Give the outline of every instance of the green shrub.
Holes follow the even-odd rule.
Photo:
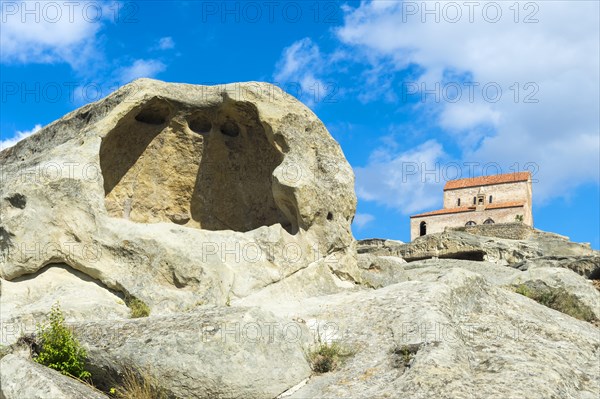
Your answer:
[[[141,300],[136,298],[131,298],[127,304],[130,309],[130,317],[135,318],[148,317],[150,313],[150,309],[146,303]]]
[[[594,313],[590,307],[583,303],[574,295],[561,288],[555,288],[544,285],[531,285],[521,284],[514,289],[516,293],[523,295],[543,305],[571,316],[575,318],[589,322],[595,322],[596,318]]]
[[[85,350],[73,335],[73,333],[64,325],[64,317],[57,303],[52,308],[49,317],[49,325],[38,325],[38,339],[40,346],[40,352],[33,358],[36,362],[58,371],[64,374],[84,380],[90,378],[91,374],[84,369],[85,360],[87,355]]]
[[[308,354],[308,358],[311,365],[312,370],[317,373],[325,373],[334,370],[342,363],[344,359],[352,355],[352,352],[342,347],[342,345],[337,342],[327,343],[319,342],[317,347]]]

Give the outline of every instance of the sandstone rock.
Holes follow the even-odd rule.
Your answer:
[[[387,256],[377,256],[370,254],[358,254],[358,267],[362,270],[361,279],[363,284],[373,288],[379,288],[399,282],[407,280],[405,269],[406,263],[403,259],[397,257]]]
[[[560,268],[543,267],[539,268],[532,268],[526,271],[514,275],[509,284],[515,286],[522,284],[533,286],[539,283],[552,288],[562,289],[572,294],[582,303],[589,307],[595,315],[597,320],[600,320],[600,293],[589,280],[586,280],[571,270]]]
[[[379,242],[375,245],[364,241],[358,243],[359,252],[383,256],[398,256],[409,262],[423,259],[436,258],[445,258],[484,261],[485,260],[503,265],[515,265],[527,259],[545,256],[593,256],[598,252],[591,249],[589,245],[570,242],[566,237],[533,229],[529,238],[524,240],[505,239],[475,235],[460,231],[449,230],[445,232],[426,235],[415,239],[410,243],[402,244],[386,241],[382,246]]]
[[[589,279],[600,279],[600,255],[585,256],[546,256],[538,258],[528,259],[512,266],[520,270],[527,270],[531,268],[544,267],[563,267],[571,270]]]
[[[128,318],[130,312],[124,302],[123,298],[82,273],[74,270],[65,265],[54,265],[45,267],[35,274],[23,276],[10,281],[0,279],[0,344],[7,345],[14,343],[22,335],[36,332],[36,324],[45,322],[52,306],[56,303],[60,305],[67,323],[77,320],[87,320],[121,318]]]
[[[256,306],[265,303],[295,303],[300,304],[307,298],[353,290],[358,290],[362,287],[357,285],[354,278],[350,277],[348,273],[343,272],[345,261],[343,258],[339,259],[334,257],[327,257],[318,261],[280,281],[276,282],[249,296],[232,301],[232,306]]]
[[[88,386],[49,368],[17,355],[11,354],[4,356],[0,361],[0,396],[4,399],[54,399],[58,398],[65,399],[108,399],[108,396]]]
[[[105,388],[127,367],[147,373],[164,389],[171,395],[182,398],[274,398],[310,375],[310,369],[303,352],[304,344],[311,338],[306,328],[292,321],[275,317],[269,313],[255,309],[208,306],[186,314],[160,316],[124,321],[93,322],[76,325],[74,330],[88,352],[91,373],[98,387]]]
[[[522,273],[512,268],[485,261],[475,261],[451,259],[426,259],[423,260],[406,263],[404,267],[408,281],[436,281],[440,275],[446,274],[450,268],[458,268],[466,270],[477,274],[484,278],[488,284],[503,287],[507,286],[511,284],[516,275],[520,275]]]
[[[10,281],[54,264],[66,264],[116,292],[141,298],[156,312],[179,311],[199,302],[221,304],[236,298],[242,298],[283,279],[334,253],[346,259],[338,272],[359,280],[350,225],[356,205],[353,174],[339,147],[316,116],[307,107],[270,84],[253,82],[210,87],[167,83],[142,78],[101,100],[76,110],[0,154],[1,185],[0,190],[0,277]]]
[[[283,304],[263,304],[265,308],[284,316],[307,320],[315,319],[328,326],[331,336],[356,352],[339,370],[315,376],[289,398],[390,398],[409,397],[413,398],[484,399],[572,397],[590,399],[600,395],[600,370],[597,366],[600,353],[599,329],[588,323],[580,321],[548,308],[518,294],[491,285],[480,275],[461,269],[444,269],[425,281],[413,280],[374,290],[351,293],[347,292],[304,300],[302,306]]]

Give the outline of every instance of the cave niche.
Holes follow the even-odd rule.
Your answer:
[[[185,226],[209,230],[231,230],[243,232],[270,225],[280,224],[291,233],[295,232],[295,224],[288,220],[278,207],[272,193],[272,172],[283,161],[283,156],[269,140],[256,108],[253,104],[225,99],[222,104],[201,108],[173,104],[156,96],[127,113],[102,140],[100,151],[100,164],[104,180],[105,202],[108,215],[142,223],[170,222]]]

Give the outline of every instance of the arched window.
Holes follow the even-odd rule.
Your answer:
[[[476,222],[472,221],[468,221],[466,224],[466,226],[472,226],[476,225]]]
[[[494,219],[489,218],[487,219],[482,223],[485,224],[493,224],[496,223],[492,220]]]
[[[460,206],[461,204],[461,200],[459,199],[461,198],[457,199],[457,206]]]
[[[424,221],[420,223],[420,236],[422,236],[426,235],[426,221],[425,223]]]
[[[493,200],[493,198],[491,194],[489,197],[489,203],[491,204]]]
[[[473,197],[473,205],[476,205],[477,199],[476,197]]]

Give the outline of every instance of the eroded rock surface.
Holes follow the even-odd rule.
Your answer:
[[[3,174],[0,190],[0,276],[8,282],[35,273],[49,264],[64,263],[119,294],[140,298],[156,312],[182,310],[198,302],[221,304],[247,296],[287,277],[328,256],[338,256],[345,261],[325,270],[347,279],[360,280],[350,226],[356,203],[353,174],[339,147],[316,116],[300,102],[270,84],[253,82],[210,87],[167,83],[144,78],[126,86],[102,100],[76,110],[0,154],[0,168]]]
[[[120,294],[108,289],[100,283],[64,264],[54,264],[45,267],[35,274],[23,276],[10,281],[0,279],[0,324],[2,328],[0,332],[0,345],[8,345],[13,343],[24,334],[31,334],[36,332],[36,325],[45,323],[53,305],[59,304],[68,323],[78,320],[98,320],[129,317],[130,311]]]
[[[264,308],[286,317],[307,320],[318,320],[320,324],[328,326],[328,339],[335,340],[355,352],[340,369],[326,374],[314,376],[290,398],[394,398],[501,399],[526,397],[535,399],[571,397],[585,399],[596,398],[600,393],[600,370],[597,366],[600,353],[599,328],[548,308],[516,293],[491,285],[480,275],[463,269],[442,267],[436,271],[430,271],[424,279],[419,278],[372,291],[339,294],[307,299],[300,306],[293,304],[263,304]]]
[[[374,240],[364,240],[359,242],[357,247],[358,253],[369,253],[381,256],[397,256],[409,262],[423,259],[438,258],[458,259],[480,261],[488,261],[504,265],[516,265],[528,259],[552,256],[584,256],[597,256],[598,251],[593,251],[589,245],[570,242],[567,237],[532,229],[528,239],[519,240],[475,235],[466,232],[449,230],[445,232],[426,235],[418,238],[409,243],[403,244],[387,240],[382,243]]]
[[[513,267],[523,270],[527,270],[532,268],[545,267],[561,267],[569,269],[589,279],[600,280],[600,255],[597,254],[589,256],[544,256],[544,257],[528,259],[518,264]]]
[[[47,367],[38,364],[24,357],[13,354],[8,354],[0,360],[0,397],[4,399],[54,399],[58,398],[69,399],[109,399],[103,393]]]
[[[305,344],[312,338],[306,327],[257,309],[225,307],[200,307],[195,311],[183,314],[124,321],[87,323],[75,326],[75,331],[87,350],[92,374],[97,386],[106,388],[105,383],[118,380],[118,375],[127,367],[142,371],[152,376],[155,381],[172,396],[180,398],[273,398],[309,376],[311,372],[303,351]]]

